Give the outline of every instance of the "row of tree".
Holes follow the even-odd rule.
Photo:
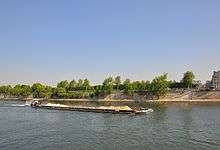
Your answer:
[[[170,88],[189,88],[187,89],[192,88],[196,88],[198,86],[197,83],[195,83],[193,82],[195,78],[195,76],[193,72],[191,71],[186,71],[188,72],[184,73],[182,80],[179,82],[174,81],[170,81]]]
[[[86,98],[99,97],[103,97],[114,92],[115,91],[119,91],[129,95],[133,95],[135,93],[150,94],[157,97],[163,96],[167,93],[170,88],[193,88],[193,81],[195,77],[192,72],[186,72],[183,77],[183,79],[179,82],[172,81],[168,81],[167,74],[164,74],[155,78],[151,81],[133,81],[133,82],[129,79],[122,81],[120,76],[114,77],[116,78],[110,77],[105,79],[101,85],[97,85],[93,86],[89,83],[91,82],[87,79],[81,79],[77,81],[73,80],[69,83],[67,80],[59,82],[56,87],[49,86],[38,83],[33,84],[32,86],[26,85],[17,85],[13,87],[9,85],[7,86],[0,86],[0,95],[3,95],[5,97],[11,96],[25,98],[29,97],[40,98]]]

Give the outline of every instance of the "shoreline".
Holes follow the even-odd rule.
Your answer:
[[[140,100],[126,99],[107,99],[109,100],[105,99],[51,99],[35,98],[23,98],[25,99],[19,98],[1,98],[0,101],[8,101],[12,100],[13,102],[13,100],[18,101],[30,101],[34,100],[47,101],[61,101],[59,102],[66,101],[78,101],[76,102],[82,101],[89,102],[93,101],[104,102],[111,102],[111,101],[115,102],[119,101],[118,102],[122,101],[123,102],[220,102],[220,99],[166,99],[152,100],[148,99],[144,100]]]

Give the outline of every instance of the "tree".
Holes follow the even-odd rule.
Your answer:
[[[77,83],[75,80],[73,80],[69,83],[68,90],[69,91],[74,91],[76,89]]]
[[[11,90],[11,94],[14,96],[15,96],[19,97],[21,93],[21,87],[20,89],[21,85],[17,84],[19,85],[15,85]]]
[[[153,81],[151,83],[150,87],[150,91],[153,95],[157,96],[158,100],[161,96],[165,96],[167,93],[169,89],[169,81],[167,79],[167,74],[165,74],[160,76],[159,76],[153,79]]]
[[[83,90],[83,80],[81,79],[79,79],[77,85],[76,86],[76,90]]]
[[[116,85],[116,90],[119,90],[121,83],[121,77],[119,76],[117,76],[114,81],[115,87]]]
[[[45,89],[44,85],[43,85],[39,83],[34,83],[36,84],[33,84],[31,88],[32,88],[33,96],[35,98],[44,98],[45,96]]]
[[[146,92],[147,90],[147,89],[149,82],[147,81],[142,81],[144,80],[140,81],[136,81],[132,83],[132,87],[135,92]]]
[[[44,87],[44,92],[43,90],[44,94],[44,98],[51,98],[51,97],[53,93],[53,88],[49,86],[45,86],[47,87]]]
[[[114,81],[112,77],[108,77],[110,78],[106,78],[103,83],[102,88],[103,86],[102,90],[103,89],[104,94],[111,94],[113,91]]]
[[[11,93],[11,89],[13,88],[9,85],[5,86],[0,86],[0,95],[1,93],[4,97],[4,98],[10,95]]]
[[[69,85],[68,81],[67,80],[63,80],[65,81],[62,81],[57,84],[57,88],[63,88],[67,89]]]
[[[131,79],[126,79],[123,83],[124,93],[128,94],[132,94],[134,89],[133,90],[133,86],[130,80]]]
[[[171,89],[178,88],[176,89],[183,88],[185,87],[183,83],[181,82],[177,82],[174,80],[175,81],[170,81],[170,85],[169,83],[170,86],[169,86]]]
[[[32,90],[30,86],[28,85],[21,85],[20,90],[21,88],[20,95],[20,96],[25,98],[30,96],[32,94]]]
[[[66,89],[62,87],[60,87],[56,89],[56,93],[59,98],[66,98],[68,96],[66,92]]]
[[[88,90],[90,89],[90,81],[88,79],[84,79],[83,83],[82,87],[83,85],[83,90],[87,91]]]
[[[139,91],[140,89],[140,81],[135,81],[133,82],[132,83],[132,89],[135,91]]]
[[[30,86],[28,85],[23,85],[17,84],[19,85],[15,85],[14,88],[11,89],[11,94],[14,96],[26,98],[30,96],[32,94],[32,90]]]
[[[141,81],[139,86],[139,90],[145,92],[147,91],[150,84],[150,82],[148,81]]]
[[[186,86],[184,87],[191,88],[192,88],[193,82],[193,81],[195,78],[194,73],[192,71],[188,71],[185,73],[184,74],[182,81],[182,83]]]
[[[97,96],[101,96],[102,93],[103,95],[103,92],[102,85],[97,85],[95,86],[94,87],[94,95]]]

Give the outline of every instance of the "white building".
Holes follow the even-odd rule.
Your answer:
[[[216,89],[220,89],[220,71],[214,71],[213,74],[211,83],[212,87],[212,88]]]

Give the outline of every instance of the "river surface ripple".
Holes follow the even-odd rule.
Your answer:
[[[114,149],[129,150],[129,149],[144,150],[220,150],[220,105],[211,105],[207,106],[195,105],[172,105],[155,109],[154,112],[146,115],[105,114],[99,113],[68,111],[49,110],[41,109],[35,109],[25,106],[20,102],[4,102],[0,101],[0,150],[37,150],[41,149],[48,150],[73,150],[84,150],[88,149],[93,150],[101,149],[109,150]]]

